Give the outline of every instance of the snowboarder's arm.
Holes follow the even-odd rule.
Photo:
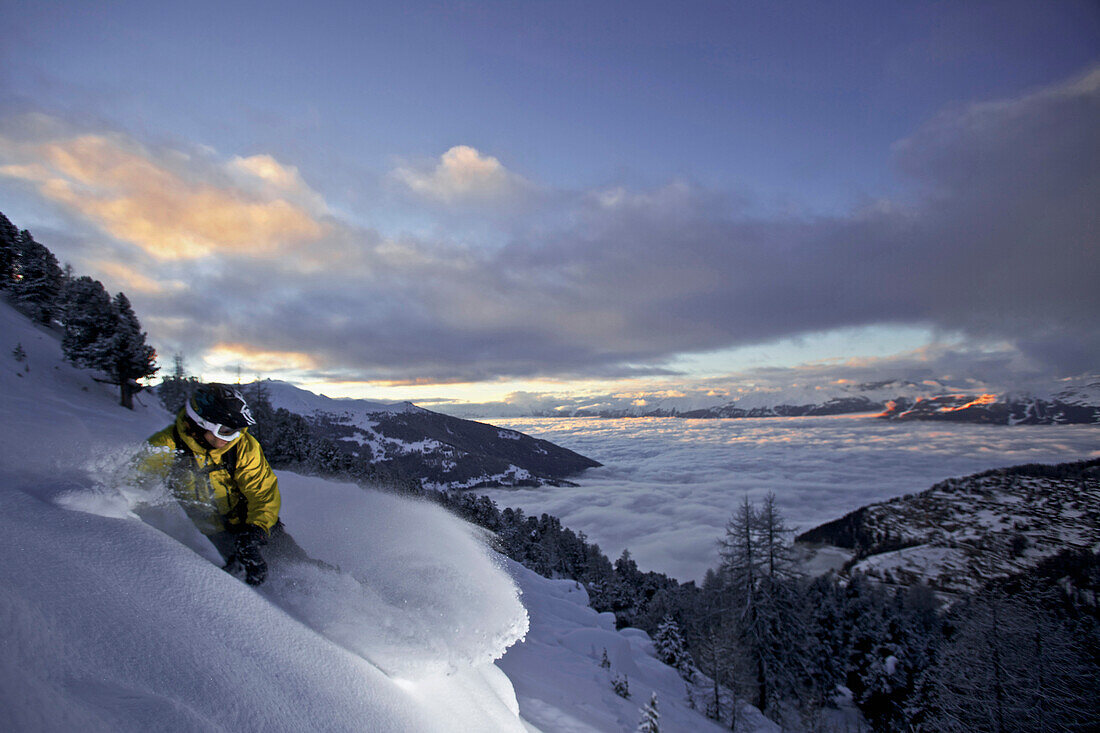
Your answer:
[[[244,433],[239,440],[238,451],[238,464],[235,478],[238,488],[247,500],[248,509],[246,523],[258,526],[269,534],[278,519],[281,502],[277,478],[265,458],[258,442],[251,435]]]
[[[135,457],[132,464],[138,482],[143,483],[150,480],[162,480],[168,475],[174,460],[176,447],[171,426],[149,437],[142,449]]]

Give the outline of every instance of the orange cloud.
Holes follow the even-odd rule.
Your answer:
[[[57,125],[48,119],[38,128],[48,128],[48,140],[37,140],[34,126],[25,140],[0,137],[0,154],[17,160],[0,168],[0,174],[33,182],[41,194],[88,219],[115,238],[135,245],[159,260],[196,259],[213,253],[266,254],[291,244],[315,240],[323,235],[326,227],[310,212],[324,206],[319,196],[308,189],[295,169],[284,167],[268,155],[234,159],[226,164],[203,160],[175,151],[155,153],[121,135],[58,134]]]
[[[127,265],[118,262],[104,261],[94,262],[93,267],[107,279],[111,280],[110,290],[120,286],[128,291],[133,291],[150,294],[163,294],[171,292],[179,292],[185,290],[188,286],[183,282],[178,280],[158,281]]]
[[[273,156],[260,154],[244,158],[236,156],[229,161],[227,168],[243,177],[238,179],[250,188],[255,188],[255,181],[261,181],[268,194],[274,196],[286,196],[315,212],[327,213],[328,209],[322,197],[311,189],[301,177],[297,167],[280,164]]]
[[[300,352],[267,350],[247,344],[222,342],[207,350],[203,357],[204,363],[216,369],[235,369],[239,365],[242,370],[248,373],[258,372],[265,373],[288,371],[304,371],[318,368],[318,362],[312,355]]]

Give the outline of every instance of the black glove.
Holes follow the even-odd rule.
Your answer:
[[[257,525],[246,525],[242,531],[235,536],[235,559],[245,571],[246,581],[249,585],[258,585],[263,583],[267,574],[267,565],[262,556],[259,548],[267,542],[267,533]]]

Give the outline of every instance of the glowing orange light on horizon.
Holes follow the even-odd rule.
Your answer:
[[[960,411],[971,407],[985,405],[993,404],[997,402],[997,395],[986,393],[962,405],[953,407],[949,406],[940,407],[938,411],[945,412]],[[965,399],[968,395],[957,395],[953,397],[960,399]]]

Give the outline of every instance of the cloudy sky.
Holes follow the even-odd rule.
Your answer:
[[[205,378],[279,377],[332,394],[421,401],[507,401],[510,395],[647,394],[728,394],[740,385],[846,376],[975,378],[995,385],[1100,372],[1100,10],[1093,0],[958,2],[455,2],[6,2],[0,3],[0,210],[75,267],[130,296],[165,364],[176,350]]]

